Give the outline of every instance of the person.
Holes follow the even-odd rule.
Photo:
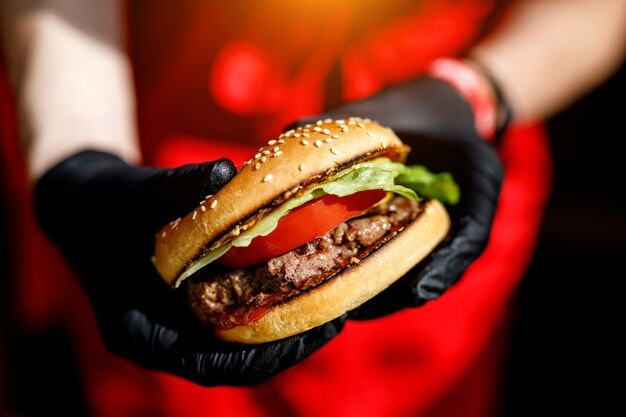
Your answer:
[[[72,268],[90,302],[81,309],[58,300],[75,337],[89,408],[102,415],[192,415],[209,410],[219,415],[447,415],[469,410],[475,415],[492,414],[502,331],[508,315],[507,305],[531,253],[549,185],[550,164],[543,130],[537,124],[604,80],[623,60],[626,12],[624,2],[516,0],[503,5],[495,1],[369,2],[252,2],[146,2],[128,4],[128,54],[121,2],[58,0],[31,2],[12,0],[4,5],[7,70],[14,87],[25,164],[9,174],[26,173],[38,222]],[[432,168],[453,171],[461,183],[463,196],[451,237],[418,272],[345,317],[287,340],[251,347],[219,343],[191,322],[148,264],[155,229],[192,209],[202,196],[216,191],[231,177],[247,153],[295,121],[350,115],[367,116],[393,128],[412,148],[419,161]],[[59,290],[55,284],[72,285],[49,269],[20,264],[19,278],[80,298],[73,289]],[[100,350],[96,326],[108,350],[157,373],[137,368]],[[93,308],[93,317],[69,320],[68,316]],[[22,252],[28,253],[31,241],[23,241]],[[254,388],[201,388],[244,385]]]

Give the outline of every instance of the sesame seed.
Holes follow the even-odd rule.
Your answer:
[[[280,138],[286,137],[285,136],[285,134],[283,133],[281,133],[279,137]]]
[[[296,133],[295,132],[294,137],[298,138],[302,135],[300,133]]]
[[[261,167],[261,163],[256,163],[255,168],[255,170],[257,170]]]
[[[299,166],[299,170],[302,171],[304,170],[305,166],[304,162],[303,164],[302,162]]]
[[[323,133],[329,135],[331,135],[331,131],[328,129],[323,129]]]
[[[268,140],[268,145],[271,145],[269,146],[276,144],[277,141],[275,140],[270,140],[269,142]]]
[[[205,206],[201,206],[201,210],[202,212],[206,212],[206,207]]]
[[[310,143],[306,140],[302,140],[301,143],[306,146],[310,145],[308,144]]]
[[[290,137],[295,131],[296,130],[292,129],[287,132],[285,134],[286,137]]]
[[[365,128],[365,125],[362,123],[357,123],[357,126],[361,128]]]
[[[262,153],[266,155],[270,154],[271,152],[268,150],[263,150]]]
[[[315,142],[315,146],[317,147],[321,147],[322,145],[322,141],[320,140],[316,140]]]
[[[265,157],[264,155],[261,159],[261,162],[265,162],[267,159],[266,155]]]
[[[373,132],[369,131],[368,130],[367,135],[371,137],[376,137],[376,136]]]
[[[279,144],[283,144],[286,142],[282,139],[279,139],[278,142]]]
[[[197,211],[194,210],[192,217],[192,220],[195,220],[197,216]]]
[[[162,238],[165,238],[166,234],[166,231],[163,231],[161,235]]]
[[[332,139],[330,138],[326,138],[324,141],[327,143],[331,143],[332,141]]]
[[[263,182],[268,182],[272,180],[273,176],[272,174],[268,174],[263,178]]]
[[[339,139],[340,136],[337,134],[335,134],[331,137],[334,139]]]
[[[306,132],[302,134],[304,135],[302,136],[306,137],[310,137],[310,134],[307,132]]]
[[[338,155],[339,153],[336,149],[331,147],[330,149],[331,153],[335,154],[333,155]]]
[[[208,195],[204,198],[206,199],[210,199],[213,195]]]
[[[211,204],[210,203],[210,208],[213,209],[217,206],[217,200],[213,200]]]
[[[323,121],[321,120],[319,120],[314,124],[318,125],[318,126],[323,124]]]
[[[324,123],[332,123],[333,121],[333,119],[331,118],[326,118],[325,120],[324,118]]]
[[[341,119],[334,121],[337,123],[335,124],[342,125],[346,122],[344,121],[346,120]]]
[[[278,147],[280,146],[277,146],[273,148],[273,152],[278,152],[280,148]]]
[[[273,157],[277,157],[283,153],[282,151],[278,151],[274,153],[273,156]]]
[[[315,132],[319,132],[322,131],[322,128],[318,126],[317,126],[313,129]]]
[[[312,126],[310,125],[306,125],[309,127],[305,127],[303,130],[303,132],[307,133],[310,132],[310,128],[308,128]]]

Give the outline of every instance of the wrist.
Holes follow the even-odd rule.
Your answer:
[[[31,142],[26,154],[29,179],[34,183],[43,175],[56,165],[63,161],[87,150],[93,150],[108,154],[114,155],[129,164],[137,164],[140,160],[140,153],[137,146],[131,141],[119,140],[118,141],[112,140],[98,139],[101,137],[94,135],[82,135],[78,136],[64,135],[64,136],[40,138]],[[92,138],[85,141],[84,137]]]
[[[479,135],[488,140],[496,140],[505,129],[510,120],[511,112],[497,84],[486,70],[477,62],[467,58],[463,59],[444,57],[433,61],[427,71],[427,75],[445,82],[454,87],[468,102],[472,109],[476,131]]]

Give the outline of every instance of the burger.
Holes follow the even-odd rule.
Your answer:
[[[444,239],[450,228],[450,220],[445,204],[454,204],[459,198],[459,190],[450,173],[433,174],[421,165],[409,166],[404,164],[410,149],[391,130],[368,119],[354,117],[342,120],[323,120],[287,131],[258,150],[229,182],[214,195],[206,196],[192,212],[167,224],[157,233],[153,264],[166,283],[184,292],[192,313],[222,340],[247,344],[260,343],[286,338],[327,322],[357,307],[378,294],[413,268]]]

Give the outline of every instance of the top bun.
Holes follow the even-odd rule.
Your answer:
[[[157,233],[154,263],[161,277],[172,286],[182,272],[208,249],[214,249],[253,225],[263,214],[292,196],[321,181],[338,171],[358,162],[383,156],[395,161],[405,161],[409,148],[391,130],[367,119],[350,118],[343,120],[326,120],[294,129],[284,133],[264,146],[244,164],[239,173],[213,196],[209,196],[193,211],[183,218],[176,220],[165,226]]]

